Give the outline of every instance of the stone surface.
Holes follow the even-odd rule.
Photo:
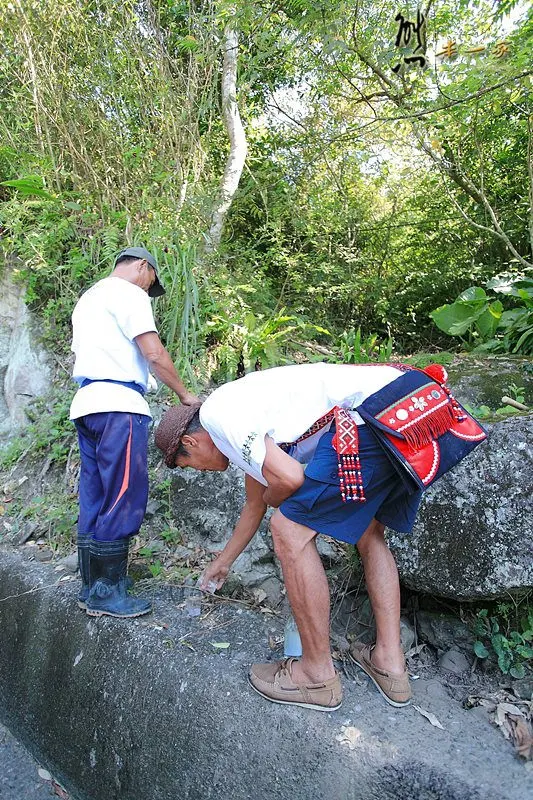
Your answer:
[[[408,652],[414,644],[415,640],[415,631],[412,625],[405,617],[401,617],[400,622],[400,635],[401,645],[404,652]]]
[[[166,800],[170,798],[252,800],[263,798],[270,800],[345,800],[352,798],[391,800],[516,800],[533,792],[533,778],[516,759],[511,746],[491,723],[468,711],[446,694],[427,693],[422,681],[413,682],[414,702],[438,718],[444,729],[435,729],[413,706],[396,710],[387,705],[368,681],[362,684],[343,675],[345,698],[341,710],[328,714],[269,703],[251,691],[246,682],[247,667],[253,662],[279,656],[270,649],[270,638],[280,636],[284,620],[220,602],[207,617],[191,620],[174,604],[154,594],[155,614],[135,621],[89,618],[75,606],[79,582],[56,583],[52,567],[23,561],[20,554],[0,547],[0,698],[0,717],[33,754],[70,792],[73,800]],[[359,734],[353,751],[343,742],[342,731],[354,726]],[[227,642],[229,647],[218,651],[211,642]]]
[[[416,622],[418,637],[420,641],[428,643],[439,651],[444,651],[452,649],[458,649],[467,653],[472,653],[475,638],[468,626],[455,616],[433,612],[419,611],[416,616]]]
[[[489,439],[425,492],[415,527],[412,535],[401,535],[391,531],[388,539],[395,555],[403,582],[412,589],[440,596],[463,600],[474,600],[527,590],[533,585],[533,527],[531,523],[531,498],[533,494],[533,415],[510,418],[489,427]]]
[[[66,571],[72,574],[76,573],[78,569],[78,556],[77,551],[67,556],[60,560],[59,564],[63,565]]]
[[[53,552],[48,548],[36,548],[34,552],[34,557],[37,561],[44,562],[51,561],[53,557]]]
[[[525,700],[533,701],[533,676],[528,676],[528,677],[514,681],[513,684],[513,689],[517,696]]]
[[[457,357],[448,369],[449,375],[449,382],[457,399],[462,403],[467,403],[473,406],[487,405],[490,409],[495,410],[502,406],[501,398],[505,395],[510,395],[509,386],[513,384],[524,388],[526,393],[526,399],[530,405],[533,399],[533,372],[531,368],[531,360],[523,357],[503,356],[487,356],[480,358],[473,354],[462,357]]]
[[[24,290],[22,285],[13,281],[11,272],[7,269],[0,281],[0,437],[5,437],[26,423],[27,419],[24,409],[32,398],[43,395],[50,389],[51,371],[48,358],[43,348],[38,342],[38,332],[24,301]]]
[[[162,507],[162,502],[153,498],[148,501],[145,514],[145,517],[148,518],[152,517],[159,512]]]
[[[441,668],[456,675],[460,675],[470,667],[470,663],[464,654],[456,650],[452,649],[444,653],[439,659],[438,663]]]
[[[319,536],[317,540],[317,549],[326,567],[342,564],[346,562],[346,555],[345,550],[340,543],[326,536]]]

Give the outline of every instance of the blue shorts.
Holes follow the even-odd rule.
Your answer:
[[[334,433],[334,428],[322,436],[314,455],[306,469],[304,482],[298,490],[279,506],[284,516],[317,532],[354,545],[360,538],[374,518],[388,527],[403,533],[411,533],[423,491],[408,492],[403,482],[384,451],[366,426],[359,426],[359,453],[366,501],[342,501],[339,485],[337,455],[331,443]]]

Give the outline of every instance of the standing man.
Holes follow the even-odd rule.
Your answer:
[[[339,365],[319,363],[276,368],[250,374],[215,390],[202,405],[168,409],[155,433],[156,444],[164,452],[166,465],[223,472],[231,461],[245,471],[246,501],[230,540],[204,573],[204,584],[214,580],[220,589],[233,563],[257,531],[268,505],[278,508],[270,520],[274,546],[281,563],[288,597],[302,640],[303,658],[252,665],[249,680],[254,690],[270,701],[331,711],[341,706],[342,688],[331,658],[329,639],[329,587],[315,543],[318,532],[357,546],[364,566],[366,582],[376,624],[376,643],[371,647],[355,643],[350,654],[392,706],[408,705],[411,694],[400,638],[400,593],[397,567],[384,538],[385,525],[405,534],[411,532],[422,493],[417,484],[406,483],[357,410],[386,393],[384,418],[388,424],[408,431],[415,452],[424,457],[416,463],[422,474],[436,476],[436,436],[463,423],[447,387],[431,381],[427,373],[405,374],[409,367],[385,365]]]
[[[92,616],[136,617],[151,611],[150,601],[128,595],[127,563],[130,537],[137,534],[144,518],[148,495],[147,451],[150,410],[143,396],[147,390],[149,371],[176,393],[183,404],[188,405],[199,402],[196,396],[187,391],[157,333],[150,298],[163,295],[165,291],[159,279],[155,257],[144,248],[132,247],[119,252],[110,276],[98,282],[81,296],[72,315],[73,333],[72,349],[75,354],[73,377],[80,386],[70,407],[70,418],[77,428],[81,460],[79,492],[78,550],[82,587],[77,603]]]

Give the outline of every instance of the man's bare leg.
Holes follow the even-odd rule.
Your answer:
[[[358,542],[357,547],[363,563],[367,588],[376,624],[376,644],[372,654],[372,662],[377,668],[394,673],[402,673],[406,667],[400,640],[400,592],[398,570],[393,556],[388,547],[384,538],[385,526],[374,519]]]
[[[316,532],[302,525],[292,522],[277,509],[271,520],[271,529],[276,553],[281,563],[287,593],[300,634],[303,654],[301,659],[293,665],[292,674],[295,682],[315,683],[333,678],[335,671],[331,657],[329,634],[330,599],[327,578],[319,555],[316,548]]]

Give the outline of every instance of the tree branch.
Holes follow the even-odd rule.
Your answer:
[[[446,175],[475,202],[486,210],[492,222],[493,228],[480,225],[471,221],[461,209],[461,213],[469,223],[480,229],[490,232],[502,241],[511,254],[524,266],[529,268],[533,265],[529,262],[518,252],[505,232],[502,228],[495,211],[483,190],[476,186],[474,182],[462,172],[450,148],[446,153],[446,158],[441,158],[426,141],[425,137],[416,124],[416,120],[428,114],[466,102],[466,99],[454,101],[439,109],[411,114],[403,115],[402,117],[390,118],[390,122],[402,118],[410,121],[416,140],[421,148],[437,166],[442,174]],[[391,82],[384,74],[382,70],[371,62],[357,47],[356,54],[374,73],[382,82],[386,81],[388,86],[392,86]],[[476,99],[499,87],[507,85],[508,81],[504,81],[489,87],[480,90],[469,97],[469,101]],[[403,98],[391,94],[390,99],[398,108],[403,109]],[[513,81],[533,73],[531,69],[514,77]]]

